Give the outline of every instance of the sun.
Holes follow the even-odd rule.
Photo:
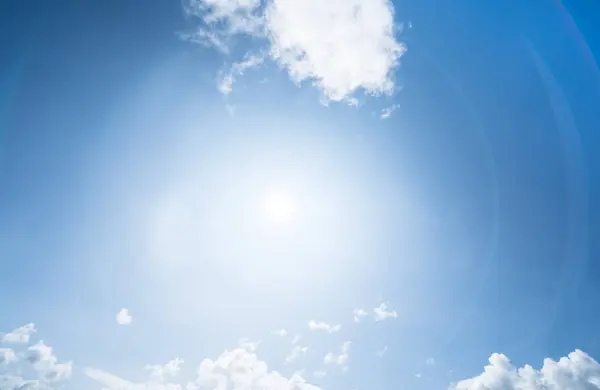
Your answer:
[[[281,190],[271,190],[265,195],[263,207],[266,217],[272,222],[280,224],[288,223],[294,220],[297,212],[296,204],[292,196],[287,191]]]

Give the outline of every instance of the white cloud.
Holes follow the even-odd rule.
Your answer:
[[[94,368],[85,368],[83,371],[86,376],[102,385],[104,390],[180,390],[183,388],[180,384],[156,382],[151,379],[147,382],[143,383],[136,383],[128,381],[110,373]]]
[[[36,332],[36,326],[32,323],[30,323],[15,329],[11,332],[4,334],[0,340],[1,341],[7,343],[28,343],[32,334]]]
[[[214,361],[210,359],[203,360],[198,369],[196,382],[187,387],[191,390],[200,388],[224,390],[230,388],[238,390],[250,390],[254,389],[271,390],[321,390],[316,386],[309,384],[300,376],[295,374],[289,379],[274,371],[270,371],[266,363],[258,358],[255,354],[243,349],[236,349],[232,351],[225,351]]]
[[[238,76],[242,76],[246,70],[251,68],[256,67],[263,63],[264,60],[263,57],[254,55],[247,55],[243,61],[232,64],[228,71],[223,74],[219,80],[218,85],[218,89],[223,95],[227,95],[231,93],[233,88],[233,84]]]
[[[384,346],[381,350],[377,351],[377,356],[382,357],[383,357],[386,352],[387,352],[388,348],[388,346]]]
[[[495,353],[489,359],[489,365],[484,368],[484,372],[475,377],[458,382],[452,388],[458,390],[582,390],[600,389],[600,365],[593,359],[585,353],[579,350],[575,350],[566,357],[562,357],[558,362],[550,359],[545,359],[542,367],[539,371],[529,365],[519,368],[514,367],[505,355]]]
[[[117,313],[116,318],[116,322],[120,325],[127,325],[131,324],[133,319],[129,312],[127,308],[123,308]]]
[[[388,307],[387,303],[381,303],[379,307],[374,308],[374,315],[375,321],[381,321],[390,318],[396,318],[398,313],[394,310]]]
[[[297,344],[301,338],[301,335],[300,334],[296,334],[292,340],[291,344]]]
[[[26,354],[26,358],[33,366],[36,371],[41,374],[43,379],[49,382],[53,382],[63,380],[69,378],[72,372],[72,362],[62,363],[58,363],[58,359],[53,353],[53,349],[42,341],[41,341],[29,347]]]
[[[368,314],[366,311],[360,308],[358,308],[353,310],[354,320],[354,322],[359,323],[363,316],[364,317],[368,315]]]
[[[285,337],[287,335],[287,331],[284,329],[280,329],[273,332],[276,335],[281,337]]]
[[[305,355],[308,351],[308,347],[304,346],[295,345],[292,349],[290,353],[285,359],[285,363],[288,364],[294,361],[299,357]]]
[[[387,107],[381,110],[380,118],[382,119],[386,119],[390,117],[394,111],[398,109],[401,106],[398,104],[394,104],[389,107]]]
[[[188,15],[196,15],[202,23],[197,33],[185,35],[185,38],[206,45],[213,46],[221,51],[228,52],[228,42],[236,33],[261,38],[267,47],[271,59],[284,69],[296,84],[308,81],[321,90],[326,100],[354,102],[353,95],[360,89],[369,94],[391,94],[394,90],[394,72],[400,58],[405,51],[405,46],[397,41],[393,3],[389,0],[267,0],[261,4],[261,0],[185,0],[185,9]]]
[[[14,350],[13,350],[9,348],[0,348],[0,364],[6,364],[14,362],[18,360]]]
[[[331,352],[327,353],[324,358],[324,364],[337,364],[342,366],[346,365],[349,359],[349,353],[351,346],[351,341],[347,341],[342,344],[341,349],[341,353],[338,355],[336,355]]]
[[[150,376],[151,380],[155,382],[162,383],[167,382],[169,378],[172,378],[178,375],[180,368],[184,361],[178,357],[175,358],[164,365],[146,365],[145,368],[146,370],[150,371]]]
[[[338,325],[331,325],[324,322],[318,322],[311,320],[308,324],[309,329],[314,330],[318,330],[325,331],[329,333],[333,333],[337,332],[341,329],[341,325],[337,324]]]
[[[260,345],[260,341],[252,341],[247,338],[242,338],[238,340],[239,347],[245,349],[250,352],[255,352],[259,345]]]

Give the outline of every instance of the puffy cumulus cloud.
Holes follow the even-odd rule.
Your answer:
[[[6,364],[10,363],[15,362],[18,360],[16,355],[13,349],[7,348],[0,348],[0,364]]]
[[[104,390],[181,390],[183,387],[179,384],[154,381],[151,377],[147,382],[141,383],[134,383],[102,370],[91,368],[84,368],[83,372],[86,376],[100,384]]]
[[[181,358],[177,357],[164,365],[146,365],[144,368],[150,372],[150,377],[153,382],[163,383],[168,381],[168,379],[177,376],[184,361]]]
[[[393,113],[395,111],[399,108],[400,108],[400,105],[398,104],[394,104],[390,106],[382,109],[380,114],[380,118],[382,119],[386,119],[390,117]]]
[[[587,390],[600,389],[600,365],[587,354],[578,349],[557,361],[549,359],[544,360],[542,368],[538,371],[529,365],[519,368],[514,367],[510,361],[505,355],[496,353],[489,358],[489,364],[484,368],[484,372],[475,377],[458,382],[450,389],[461,390]]]
[[[319,387],[309,384],[300,375],[294,374],[289,379],[274,371],[270,371],[266,363],[258,358],[257,355],[242,348],[223,352],[216,360],[206,359],[202,361],[198,369],[196,381],[188,386],[189,390],[200,388],[226,390],[230,389],[241,390],[251,390],[255,389],[270,390],[320,390]]]
[[[342,344],[341,348],[341,352],[338,356],[331,352],[327,353],[324,358],[324,364],[335,364],[339,365],[344,366],[348,363],[349,357],[349,353],[351,346],[351,341],[347,341]]]
[[[278,329],[280,330],[276,330],[272,333],[274,334],[281,337],[284,337],[289,333],[285,330],[287,329]]]
[[[60,381],[70,377],[72,372],[72,362],[62,363],[58,363],[58,359],[53,353],[53,349],[42,341],[41,341],[29,347],[25,356],[27,361],[29,361],[37,371],[41,374],[43,379],[50,382]]]
[[[395,318],[398,316],[396,311],[392,309],[389,308],[387,303],[383,302],[385,303],[381,303],[378,307],[374,308],[373,313],[374,311],[374,317],[375,321],[380,321],[391,318]]]
[[[31,337],[31,335],[37,331],[35,326],[33,323],[29,323],[13,330],[11,332],[3,334],[0,340],[5,343],[28,343]]]
[[[133,318],[130,314],[128,309],[124,308],[122,308],[116,315],[116,322],[120,325],[128,325],[132,323]]]
[[[369,94],[390,94],[395,90],[394,72],[406,47],[397,40],[397,30],[394,19],[394,6],[391,0],[184,0],[184,8],[187,14],[197,16],[202,23],[196,33],[185,34],[184,38],[227,52],[230,39],[237,34],[248,35],[262,39],[272,60],[285,70],[293,81],[298,84],[308,81],[321,90],[326,100],[356,102],[352,96],[360,89]]]
[[[311,320],[308,324],[309,329],[312,330],[324,331],[328,333],[335,333],[341,330],[341,325],[337,324],[338,325],[331,325],[324,322],[318,322]]]

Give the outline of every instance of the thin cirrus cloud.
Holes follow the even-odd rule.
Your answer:
[[[312,320],[308,322],[308,325],[309,329],[315,331],[324,331],[328,333],[335,333],[341,330],[341,324],[331,325],[324,322],[319,322]]]
[[[354,322],[358,323],[359,322],[360,322],[362,318],[367,316],[368,314],[364,309],[358,308],[353,310]]]
[[[289,364],[293,362],[301,356],[302,356],[306,355],[308,351],[308,347],[304,346],[296,345],[294,345],[291,350],[289,354],[285,357],[284,363]]]
[[[353,95],[359,90],[375,95],[393,93],[395,89],[394,71],[407,48],[396,39],[398,27],[395,23],[393,2],[386,0],[334,0],[330,1],[314,0],[247,0],[241,1],[219,0],[184,0],[184,9],[187,15],[197,17],[199,25],[195,32],[182,35],[186,39],[228,53],[231,40],[237,36],[248,36],[262,41],[263,47],[269,58],[285,71],[296,84],[307,81],[320,90],[326,100],[355,102]],[[231,92],[232,79],[226,81],[224,91]]]

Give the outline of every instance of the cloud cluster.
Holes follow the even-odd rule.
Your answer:
[[[5,367],[0,373],[0,390],[50,389],[50,385],[70,378],[72,373],[72,362],[60,363],[50,346],[41,341],[28,346],[32,336],[36,331],[35,325],[30,323],[4,334],[0,339],[0,343],[15,344],[23,344],[16,349],[5,347],[0,347],[0,365]],[[33,378],[26,378],[33,374]],[[10,374],[11,371],[18,374]]]
[[[395,89],[394,72],[406,47],[398,42],[393,3],[388,0],[184,0],[184,8],[187,14],[197,17],[201,23],[196,33],[184,35],[186,39],[216,48],[223,52],[229,52],[229,43],[236,34],[261,39],[270,59],[283,69],[296,84],[308,81],[321,90],[325,99],[336,101],[353,101],[352,97],[359,89],[369,94],[391,94]],[[230,83],[226,82],[223,91],[230,91]]]
[[[270,371],[266,363],[258,358],[257,355],[242,348],[223,352],[216,360],[206,359],[201,362],[197,372],[197,379],[187,386],[188,390],[199,389],[217,389],[224,390],[228,389],[245,390],[259,389],[268,390],[320,390],[319,387],[309,384],[298,374],[292,375],[289,379],[274,371]]]
[[[393,309],[390,308],[388,303],[384,302],[377,307],[372,310],[373,319],[377,322],[392,318],[397,318],[398,316],[397,312]],[[368,312],[361,308],[357,308],[353,310],[353,317],[355,323],[361,322],[362,318],[369,316]]]
[[[578,349],[557,361],[549,359],[544,360],[542,368],[538,371],[529,365],[519,368],[514,367],[510,361],[505,355],[496,353],[489,358],[489,363],[481,374],[473,378],[458,382],[452,389],[459,390],[587,390],[600,389],[600,365],[587,354]]]

